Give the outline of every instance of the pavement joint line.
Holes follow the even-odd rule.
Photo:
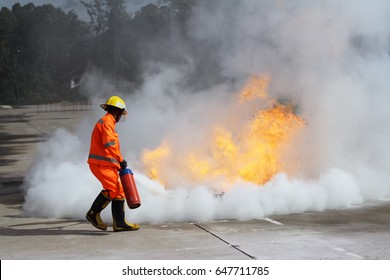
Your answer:
[[[238,245],[236,245],[232,244],[221,237],[210,231],[196,223],[193,223],[195,226],[210,234],[223,242],[228,245],[245,255],[252,259],[258,259],[254,256],[253,256],[238,248]]]
[[[349,251],[345,249],[340,247],[328,246],[330,248],[334,250],[344,254],[351,257],[359,259],[363,259],[365,258],[355,253]],[[279,225],[283,225],[283,224],[277,221],[270,218],[264,218],[263,220],[267,221],[271,223]]]
[[[352,257],[360,259],[364,259],[365,258],[355,253],[350,252],[347,250],[343,248],[339,247],[328,246],[332,249],[349,256]]]
[[[30,121],[26,121],[26,125],[27,124],[38,131],[43,135],[47,135],[47,133],[46,133],[37,127],[32,124],[31,123]]]
[[[277,221],[270,218],[264,218],[262,219],[273,224],[284,226],[282,225],[284,224]]]
[[[349,252],[345,253],[349,256],[354,257],[360,259],[365,259],[363,257],[355,253]]]

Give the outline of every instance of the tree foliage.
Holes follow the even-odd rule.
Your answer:
[[[88,29],[86,24],[79,20],[74,12],[65,13],[60,9],[50,5],[35,6],[31,3],[24,6],[16,3],[11,10],[3,7],[0,12],[0,24],[1,28],[0,37],[0,74],[1,78],[0,87],[0,103],[17,104],[25,104],[37,102],[44,100],[49,102],[55,100],[60,96],[68,94],[65,84],[69,86],[68,74],[83,66],[80,60],[74,60],[83,50],[77,48],[88,36]]]
[[[23,6],[18,3],[14,4],[11,9],[4,7],[0,9],[0,104],[27,104],[67,100],[79,97],[76,89],[70,89],[70,80],[75,77],[80,77],[89,67],[95,67],[116,79],[126,80],[130,84],[136,86],[142,83],[142,70],[150,62],[184,63],[185,59],[180,53],[180,49],[194,49],[194,55],[199,55],[196,51],[196,41],[188,35],[187,21],[197,0],[161,0],[156,4],[149,4],[132,14],[127,13],[124,0],[81,0],[90,18],[89,22],[81,21],[74,11],[66,12],[49,4],[37,6],[31,3]]]

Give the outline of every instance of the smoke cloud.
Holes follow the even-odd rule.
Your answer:
[[[88,96],[93,96],[96,110],[85,118],[75,133],[59,129],[47,142],[42,144],[39,158],[26,177],[26,199],[24,210],[26,215],[83,218],[102,186],[90,172],[86,162],[88,153],[90,134],[96,121],[103,113],[98,105],[111,95],[119,95],[125,99],[129,112],[126,121],[117,124],[123,154],[134,173],[141,199],[141,208],[127,212],[128,220],[145,223],[233,219],[246,220],[274,215],[324,210],[358,205],[367,200],[377,200],[390,195],[389,175],[390,163],[390,149],[388,145],[390,134],[390,110],[388,110],[390,86],[388,75],[390,71],[390,3],[385,0],[368,1],[357,4],[353,1],[205,1],[196,6],[189,22],[189,39],[203,43],[196,46],[203,57],[195,57],[188,53],[187,63],[178,65],[148,62],[145,71],[145,83],[135,92],[128,94],[126,87],[110,80],[101,73],[89,72],[82,79],[83,89]],[[250,75],[268,73],[272,77],[269,94],[273,99],[291,99],[297,106],[297,111],[307,124],[286,155],[287,162],[301,166],[292,176],[281,172],[262,186],[238,180],[220,195],[215,191],[225,182],[223,178],[196,185],[185,180],[173,170],[169,170],[170,184],[165,187],[147,177],[141,161],[143,149],[154,149],[169,137],[175,151],[204,147],[215,123],[229,126],[233,130],[248,118],[244,107],[241,112],[234,105],[235,96]],[[217,63],[222,79],[206,88],[187,87],[186,82],[197,64],[196,59]],[[186,53],[185,44],[172,44],[172,50],[176,47],[181,55]],[[109,211],[105,211],[102,217],[108,219]],[[206,70],[200,80],[209,74]]]

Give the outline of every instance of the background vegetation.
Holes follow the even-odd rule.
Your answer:
[[[115,79],[126,80],[131,87],[138,87],[142,82],[142,72],[145,66],[152,61],[157,62],[182,64],[192,56],[194,63],[193,72],[185,83],[192,86],[207,85],[213,76],[218,77],[217,64],[209,59],[202,59],[202,52],[212,50],[214,46],[196,47],[202,44],[189,34],[189,21],[191,12],[198,0],[162,0],[156,4],[149,4],[133,14],[126,12],[124,0],[86,0],[81,2],[87,10],[90,20],[82,21],[74,11],[66,12],[49,4],[37,6],[31,3],[23,6],[17,3],[10,8],[2,7],[0,13],[0,104],[18,105],[46,102],[71,101],[82,98],[78,92],[78,87],[71,87],[71,81],[77,83],[83,73],[93,68],[100,70]],[[208,74],[206,80],[199,82],[201,70],[207,68]],[[182,56],[177,50],[186,48],[186,57]],[[179,45],[181,48],[172,48]]]

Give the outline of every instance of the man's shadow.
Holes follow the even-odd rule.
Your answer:
[[[111,232],[99,231],[96,229],[87,230],[81,229],[67,229],[67,227],[80,225],[88,223],[87,222],[76,220],[62,220],[60,221],[46,221],[39,222],[10,225],[6,227],[0,227],[0,236],[41,236],[69,235],[92,236],[102,236],[109,235]],[[36,226],[40,227],[34,228],[23,228],[27,226],[27,227]]]

